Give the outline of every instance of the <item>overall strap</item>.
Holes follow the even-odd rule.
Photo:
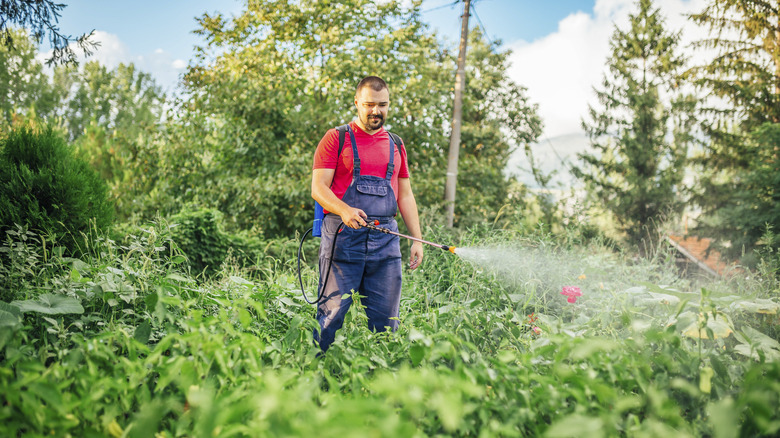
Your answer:
[[[387,170],[385,179],[391,180],[394,170],[394,154],[395,146],[393,136],[388,131],[389,147],[389,158]]]
[[[360,174],[360,160],[353,130],[348,124],[347,126],[347,130],[349,134],[350,139],[353,152],[353,176],[357,178]]]

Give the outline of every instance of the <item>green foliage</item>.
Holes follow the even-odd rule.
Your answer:
[[[205,273],[208,277],[220,271],[224,263],[233,264],[240,268],[259,267],[258,263],[265,255],[265,251],[275,255],[270,243],[264,243],[247,232],[231,233],[225,230],[225,226],[223,214],[217,210],[205,208],[186,208],[170,218],[171,230],[171,239],[186,256],[190,266],[195,273]]]
[[[771,225],[767,225],[763,234],[758,242],[758,248],[755,252],[759,259],[756,268],[762,278],[766,278],[770,283],[766,286],[771,290],[776,290],[780,293],[780,236]]]
[[[50,125],[63,132],[74,145],[79,155],[94,167],[108,184],[119,218],[126,219],[136,216],[142,206],[137,199],[151,190],[157,174],[156,169],[162,144],[160,127],[165,99],[163,92],[154,82],[150,74],[138,71],[132,64],[121,64],[112,71],[94,61],[81,66],[71,65],[57,66],[50,75],[44,73],[42,64],[36,58],[36,45],[26,33],[16,32],[14,48],[0,47],[0,66],[6,67],[0,75],[0,95],[5,96],[0,105],[0,126],[5,130],[15,126],[36,125]]]
[[[146,195],[153,186],[157,157],[162,146],[160,127],[165,101],[165,96],[150,74],[137,70],[133,64],[121,64],[111,71],[93,60],[80,67],[64,66],[56,68],[51,79],[53,89],[66,91],[59,103],[59,119],[73,141],[77,151],[107,181],[119,218],[128,219],[136,215],[139,208],[138,198]]]
[[[132,64],[119,64],[115,69],[110,70],[96,61],[91,61],[78,68],[72,67],[62,67],[55,69],[51,82],[59,89],[67,89],[68,93],[61,104],[61,116],[72,140],[81,136],[92,124],[109,130],[117,140],[125,142],[117,153],[128,161],[134,159],[137,137],[145,132],[156,128],[161,119],[165,96],[150,74],[139,70]],[[99,160],[99,155],[93,158]]]
[[[739,258],[743,252],[750,255],[760,236],[765,224],[776,225],[780,219],[777,209],[770,206],[777,191],[776,167],[777,125],[780,121],[780,51],[776,25],[780,12],[774,3],[765,1],[727,0],[712,0],[700,13],[690,16],[695,22],[709,28],[711,36],[696,43],[696,46],[714,50],[715,55],[709,62],[691,69],[687,74],[704,92],[702,126],[708,137],[703,152],[695,159],[700,175],[693,199],[702,208],[702,220],[696,230],[699,234],[717,238],[723,251],[732,258]],[[751,265],[755,260],[742,260]]]
[[[737,116],[735,120],[747,130],[767,122],[780,123],[780,95],[776,86],[780,80],[780,41],[777,37],[777,23],[780,13],[776,5],[768,1],[732,0],[711,0],[700,13],[690,15],[693,21],[710,29],[710,36],[697,42],[694,46],[717,50],[716,55],[708,64],[697,66],[690,71],[690,76],[714,96],[724,99],[732,105],[726,107],[713,105],[706,108],[710,115],[710,127],[715,131],[723,131],[731,116]],[[729,155],[713,156],[715,160],[737,158],[741,150],[737,144],[732,144],[738,149],[722,150]],[[727,161],[715,161],[721,166],[728,166]]]
[[[0,435],[192,436],[196,435],[283,436],[319,435],[332,436],[560,436],[671,435],[708,436],[726,431],[751,436],[771,436],[777,432],[778,362],[760,359],[775,350],[778,342],[758,333],[768,327],[756,321],[756,311],[779,303],[735,299],[731,292],[696,294],[672,289],[686,284],[669,276],[662,265],[632,264],[595,246],[582,248],[513,230],[479,229],[461,236],[460,248],[484,246],[498,252],[500,264],[473,266],[447,252],[430,252],[423,267],[406,277],[399,330],[395,333],[371,333],[366,327],[359,297],[335,343],[324,357],[312,342],[312,308],[301,301],[293,271],[279,259],[277,268],[260,272],[227,266],[209,280],[198,282],[189,276],[171,235],[178,226],[155,223],[138,228],[117,241],[95,238],[81,260],[48,253],[45,270],[31,248],[19,263],[27,287],[16,303],[0,302],[0,408]],[[686,313],[714,312],[722,316],[728,307],[740,339],[699,339],[680,334],[688,324]],[[501,269],[514,261],[502,252],[515,245],[539,259],[521,271]],[[578,304],[567,304],[558,292],[561,284],[577,284],[585,291]],[[452,240],[451,230],[427,229],[436,240]],[[210,223],[207,212],[189,213]],[[747,314],[743,322],[736,317],[738,307]],[[306,270],[306,281],[314,281],[316,273]]]
[[[504,174],[504,169],[511,155],[517,148],[529,145],[541,135],[542,123],[536,112],[538,105],[530,103],[525,88],[516,84],[507,76],[509,51],[498,52],[498,43],[488,44],[477,27],[469,36],[469,49],[467,53],[466,88],[463,104],[461,142],[455,211],[455,224],[465,229],[487,220],[494,220],[505,205],[510,202],[509,195],[512,185],[517,183],[514,178],[508,179]],[[421,202],[427,206],[444,205],[441,201],[442,190],[421,194]],[[442,160],[436,169],[430,169],[431,174],[447,167],[443,160],[446,154],[441,153]],[[440,187],[444,186],[443,178]]]
[[[180,102],[179,119],[169,126],[166,148],[156,158],[157,184],[140,203],[147,215],[156,211],[168,216],[188,201],[213,206],[225,214],[228,229],[249,229],[266,238],[290,236],[296,231],[307,228],[311,220],[310,173],[315,144],[327,130],[354,118],[354,88],[362,77],[372,73],[383,77],[390,86],[392,104],[387,128],[403,137],[408,152],[412,182],[419,204],[440,212],[446,165],[447,124],[451,116],[452,58],[421,21],[418,1],[406,8],[399,3],[353,0],[346,2],[251,2],[240,16],[230,19],[220,15],[203,15],[198,31],[208,43],[198,49],[184,80],[189,100]],[[539,136],[540,122],[523,89],[510,81],[506,74],[508,53],[496,53],[496,46],[489,47],[479,32],[473,32],[468,74],[471,85],[465,106],[463,168],[458,214],[464,226],[494,214],[506,203],[510,182],[500,171],[512,149]]]
[[[202,272],[213,273],[217,271],[225,259],[228,253],[229,242],[222,225],[222,215],[219,211],[208,209],[192,210],[187,209],[171,217],[171,223],[175,225],[172,229],[172,238],[187,257],[191,267],[196,272]]]
[[[14,41],[13,47],[0,43],[0,101],[0,127],[4,131],[11,126],[13,120],[21,114],[35,113],[41,117],[47,117],[55,112],[59,99],[58,95],[61,91],[50,86],[48,78],[43,69],[43,65],[36,59],[37,47],[26,32],[15,30],[8,30]],[[6,32],[0,30],[0,35]]]
[[[630,16],[630,30],[615,29],[611,41],[612,54],[608,61],[609,74],[605,76],[602,89],[596,91],[600,107],[590,107],[590,122],[582,122],[596,152],[579,154],[585,168],[574,168],[575,175],[586,182],[589,194],[597,204],[614,214],[622,231],[626,233],[631,243],[638,244],[648,233],[652,235],[655,222],[663,216],[674,218],[682,211],[681,186],[683,179],[690,134],[692,101],[676,93],[676,76],[685,61],[676,53],[679,35],[669,33],[665,28],[658,9],[652,9],[652,1],[642,0],[638,2],[638,11]],[[672,104],[664,103],[668,99]]]
[[[84,34],[76,38],[62,34],[57,24],[61,11],[66,5],[47,0],[38,1],[34,3],[18,0],[10,0],[0,3],[0,47],[15,48],[18,36],[8,27],[13,24],[28,28],[37,41],[41,41],[46,35],[52,48],[52,56],[47,60],[47,64],[70,63],[76,63],[76,52],[73,48],[77,47],[86,55],[91,54],[98,44],[89,40],[93,33]]]
[[[718,210],[717,222],[704,218],[702,228],[731,229],[729,235],[730,247],[721,250],[732,258],[738,258],[743,254],[750,255],[742,260],[752,267],[757,262],[753,250],[762,245],[761,239],[768,227],[775,230],[780,229],[780,164],[777,153],[780,146],[780,123],[765,123],[754,130],[744,141],[747,147],[745,160],[750,164],[734,178],[730,184],[732,190],[725,205]],[[777,251],[779,247],[775,241],[764,250]],[[764,245],[770,242],[764,241]]]
[[[39,130],[21,128],[13,130],[0,139],[0,230],[4,233],[15,224],[23,225],[50,234],[58,236],[63,245],[72,253],[79,253],[78,243],[82,233],[88,233],[91,229],[104,230],[112,223],[113,209],[107,198],[107,188],[105,183],[87,163],[75,157],[72,150],[62,137],[49,128]]]

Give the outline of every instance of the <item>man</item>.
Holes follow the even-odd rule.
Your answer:
[[[383,127],[389,109],[389,91],[384,79],[369,75],[358,84],[354,101],[358,117],[350,123],[342,151],[338,152],[339,135],[336,129],[329,130],[319,143],[315,154],[312,177],[312,197],[322,205],[327,214],[322,224],[322,239],[320,249],[320,288],[324,288],[322,300],[318,306],[317,317],[321,330],[315,337],[323,352],[328,350],[352,302],[351,290],[359,293],[367,314],[369,328],[374,331],[397,330],[401,287],[401,257],[399,237],[365,228],[367,221],[398,232],[395,214],[399,210],[412,237],[421,238],[417,206],[410,183],[406,151],[402,143],[397,144]],[[414,242],[411,248],[410,269],[416,269],[423,260],[422,243]]]

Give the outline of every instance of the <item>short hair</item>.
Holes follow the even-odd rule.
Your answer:
[[[356,95],[363,87],[371,87],[375,91],[380,91],[384,89],[389,89],[385,81],[377,76],[367,76],[361,80],[356,89]]]

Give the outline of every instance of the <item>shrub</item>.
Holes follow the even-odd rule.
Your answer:
[[[222,228],[222,215],[219,211],[212,209],[185,209],[170,218],[170,223],[174,225],[171,231],[173,240],[186,255],[193,270],[210,274],[217,270],[226,257],[228,249],[228,240]]]
[[[108,199],[108,186],[87,163],[78,159],[62,136],[51,128],[35,129],[23,127],[13,130],[0,139],[0,227],[3,235],[16,224],[28,226],[32,229],[57,236],[57,240],[73,253],[79,252],[77,240],[81,233],[87,233],[92,223],[99,232],[106,229],[113,221],[113,208]]]
[[[247,267],[254,264],[266,251],[271,244],[265,244],[256,237],[245,231],[233,234],[225,230],[223,214],[218,210],[209,208],[195,207],[185,207],[180,212],[170,218],[172,239],[183,253],[187,255],[190,267],[197,273],[203,273],[207,276],[211,276],[219,271],[224,262],[235,264],[241,267]]]

